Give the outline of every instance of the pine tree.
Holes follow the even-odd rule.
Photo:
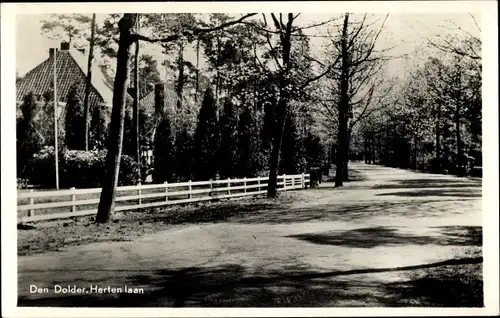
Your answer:
[[[133,128],[134,130],[133,120],[132,105],[131,107],[130,102],[127,102],[127,107],[125,113],[124,123],[123,144],[122,154],[127,155],[133,156],[134,154],[134,145],[132,135],[133,137]]]
[[[229,99],[226,99],[224,106],[223,113],[220,118],[219,123],[221,140],[220,141],[219,157],[220,169],[220,177],[222,178],[235,177],[236,162],[238,154],[237,151],[237,136],[238,120],[235,108]]]
[[[283,136],[282,151],[282,155],[280,159],[280,174],[295,174],[304,172],[306,164],[305,159],[305,154],[303,142],[297,126],[297,119],[294,112],[291,110],[286,119]]]
[[[22,118],[18,121],[16,129],[17,131],[17,171],[18,177],[22,177],[26,166],[34,153],[38,152],[42,148],[44,141],[43,137],[37,128],[35,118],[37,116],[38,106],[35,97],[33,93],[28,93],[24,98],[23,103],[21,106]]]
[[[245,108],[239,119],[238,128],[238,147],[237,174],[241,177],[255,177],[262,168],[262,160],[260,154],[259,132],[256,123],[254,115],[250,108]]]
[[[193,155],[194,165],[194,175],[197,180],[208,180],[215,177],[217,173],[218,134],[217,121],[217,109],[213,93],[211,88],[208,88],[205,93],[198,119],[198,123],[196,129],[194,137],[194,151]]]
[[[68,149],[77,150],[85,150],[85,128],[84,109],[81,97],[79,93],[79,84],[75,84],[71,87],[67,97],[67,107],[65,119],[65,132],[66,145]]]
[[[264,107],[264,115],[262,129],[260,135],[262,143],[262,147],[264,151],[269,152],[271,148],[272,144],[273,136],[273,130],[276,124],[274,111],[275,105],[274,103],[266,103]]]
[[[105,147],[107,136],[107,129],[105,109],[100,108],[99,106],[95,105],[91,110],[90,133],[89,143],[90,149],[104,149]]]
[[[153,181],[156,183],[162,183],[166,181],[171,182],[173,179],[173,166],[174,162],[173,157],[174,154],[173,147],[171,129],[171,124],[167,114],[164,115],[156,130],[154,150],[154,164]]]
[[[187,181],[192,179],[192,166],[193,160],[192,153],[193,141],[187,129],[188,128],[183,127],[179,133],[175,141],[175,179],[179,181]]]
[[[304,140],[304,145],[305,157],[307,164],[307,168],[309,169],[313,167],[323,167],[326,161],[325,149],[322,144],[319,136],[315,135],[309,132]]]

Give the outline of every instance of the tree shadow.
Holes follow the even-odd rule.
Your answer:
[[[448,189],[435,189],[419,190],[409,191],[391,192],[375,194],[378,196],[390,196],[413,197],[421,197],[432,196],[453,197],[458,197],[462,198],[466,197],[471,198],[482,197],[482,193],[480,191],[472,190],[466,191],[468,190],[458,190],[452,189],[446,188]]]
[[[215,223],[222,222],[249,224],[263,223],[272,224],[283,224],[299,222],[340,221],[353,221],[373,217],[399,217],[416,218],[438,216],[442,215],[443,211],[432,206],[436,203],[441,203],[447,200],[421,200],[417,201],[384,201],[358,202],[335,204],[326,204],[302,207],[295,207],[291,204],[270,203],[266,204],[244,203],[230,203],[222,205],[208,205],[188,210],[182,210],[170,212],[166,211],[155,213],[150,213],[140,216],[144,222],[162,222],[168,224]],[[466,198],[461,200],[453,199],[448,201],[455,203],[459,201],[466,201],[470,200]]]
[[[417,189],[436,188],[448,188],[452,189],[457,188],[471,188],[475,191],[480,190],[482,185],[480,181],[472,180],[462,180],[452,179],[436,178],[434,179],[417,179],[397,180],[393,180],[390,182],[398,182],[395,184],[390,184],[392,183],[377,185],[373,186],[372,189],[404,189],[413,188]]]
[[[432,244],[444,246],[482,246],[482,228],[477,226],[461,226],[437,228],[435,235],[418,235],[401,232],[399,227],[389,227],[379,226],[381,227],[359,228],[359,229],[300,234],[287,236],[294,238],[316,244],[342,246],[356,248],[372,248],[385,245],[395,246],[396,245],[428,245]]]
[[[482,279],[476,277],[470,272],[461,273],[461,277],[450,277],[439,272],[432,276],[417,275],[399,283],[389,283],[377,279],[376,274],[388,272],[401,272],[402,277],[428,269],[434,269],[446,266],[453,268],[482,263],[482,257],[454,259],[436,263],[402,267],[323,272],[299,265],[270,270],[246,268],[242,266],[233,264],[210,267],[193,267],[152,271],[130,277],[129,287],[145,287],[144,294],[106,294],[60,295],[46,294],[44,298],[18,297],[18,306],[98,307],[327,307],[355,307],[364,306],[377,307],[388,306],[392,307],[406,305],[413,300],[419,300],[419,305],[430,306],[443,306],[442,296],[434,290],[438,289],[442,294],[444,288],[448,288],[445,293],[452,300],[444,304],[452,307],[471,306],[482,306]],[[444,277],[446,285],[442,286]]]

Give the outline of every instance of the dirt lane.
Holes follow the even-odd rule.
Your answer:
[[[479,180],[417,173],[403,170],[353,163],[356,179],[341,189],[334,188],[332,183],[323,183],[319,188],[296,192],[298,200],[283,208],[257,208],[207,222],[181,224],[168,230],[146,235],[128,242],[107,242],[67,248],[62,251],[18,257],[20,305],[99,306],[405,306],[447,305],[439,294],[450,288],[469,290],[463,301],[464,305],[480,305],[481,297],[473,287],[481,282],[481,184]],[[74,285],[88,288],[89,285],[144,288],[145,295],[84,293],[80,294],[54,294],[53,285]],[[30,293],[29,285],[49,288],[50,293]],[[462,270],[467,281],[446,277]],[[435,264],[451,260],[462,264]],[[434,279],[440,283],[427,286]]]

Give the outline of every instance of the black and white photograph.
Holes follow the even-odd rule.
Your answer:
[[[498,78],[485,77],[498,71],[497,24],[497,3],[486,1],[400,3],[392,2],[344,2],[322,1],[312,9],[302,2],[260,5],[256,3],[177,3],[174,10],[161,3],[115,3],[106,8],[95,2],[85,6],[29,5],[3,6],[11,9],[10,61],[4,54],[6,39],[2,30],[2,173],[2,201],[9,196],[9,207],[2,205],[2,239],[2,245],[13,245],[7,260],[11,267],[9,287],[15,308],[29,310],[32,317],[54,307],[95,309],[102,308],[252,308],[424,308],[434,315],[442,309],[471,314],[498,313]],[[245,314],[245,309],[230,315]]]

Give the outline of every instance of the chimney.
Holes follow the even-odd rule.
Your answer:
[[[66,42],[62,42],[61,41],[60,46],[61,51],[68,51],[70,48],[70,43]]]
[[[50,48],[49,51],[49,57],[53,57],[55,50],[57,53],[57,48]]]

